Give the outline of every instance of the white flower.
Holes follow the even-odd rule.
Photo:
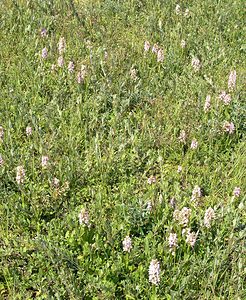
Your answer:
[[[62,56],[59,56],[57,63],[59,67],[63,67],[64,65],[64,60]]]
[[[175,8],[175,11],[177,15],[180,15],[181,11],[180,5],[178,3]]]
[[[68,70],[71,74],[74,70],[74,66],[75,68],[73,61],[70,61],[68,65]]]
[[[211,227],[211,223],[214,218],[215,220],[215,213],[213,209],[214,208],[209,207],[206,211],[204,217],[204,223],[205,227],[209,228]]]
[[[175,233],[170,233],[168,240],[169,246],[170,247],[172,252],[175,251],[175,250],[178,246],[177,241],[178,243],[177,234]]]
[[[150,43],[147,41],[145,41],[144,44],[144,51],[147,52],[149,51],[150,47]]]
[[[42,156],[41,159],[41,166],[44,168],[46,168],[48,164],[49,158],[48,156]]]
[[[182,171],[182,166],[179,165],[177,171],[179,173],[183,172]]]
[[[24,183],[25,175],[25,171],[23,166],[19,166],[17,167],[16,176],[16,180],[17,184],[21,184]]]
[[[26,128],[26,135],[29,136],[32,134],[32,127],[28,126]]]
[[[152,175],[152,176],[149,177],[147,181],[148,184],[151,184],[156,183],[156,177]]]
[[[185,48],[186,46],[186,41],[185,40],[181,40],[181,44],[180,42],[181,48]]]
[[[157,53],[157,62],[163,62],[164,60],[164,51],[161,49],[159,49]]]
[[[208,95],[207,94],[204,106],[204,111],[207,112],[210,110],[211,104],[211,97],[212,96]]]
[[[191,232],[189,228],[188,228],[186,232],[186,243],[190,245],[193,248],[196,242],[197,238],[198,232],[197,233],[193,232]]]
[[[126,252],[130,252],[132,248],[132,241],[130,237],[128,236],[126,236],[123,241],[122,243],[123,245],[123,251]]]
[[[200,60],[196,57],[194,57],[193,59],[192,57],[192,62],[191,63],[194,70],[196,72],[200,70],[201,64]]]
[[[191,147],[190,145],[191,149],[195,150],[196,148],[197,150],[198,145],[198,141],[195,139],[193,139],[191,143]]]
[[[235,88],[236,84],[236,80],[237,74],[236,76],[236,71],[234,70],[233,72],[232,70],[229,76],[228,82],[228,86],[229,90],[233,90]]]
[[[66,46],[66,42],[64,37],[61,37],[58,44],[58,51],[61,56],[64,51],[65,53]]]
[[[177,221],[178,221],[180,225],[185,227],[186,226],[188,225],[190,216],[191,214],[191,209],[187,208],[188,207],[183,207],[181,211],[179,210],[175,210],[173,214],[173,218]]]
[[[149,269],[149,282],[155,285],[158,285],[160,282],[160,264],[158,260],[154,259],[153,259],[150,264]]]
[[[54,177],[53,179],[53,183],[52,181],[54,187],[57,187],[55,188],[59,187],[60,181],[58,178]]]
[[[195,201],[194,202],[198,200],[198,199],[202,197],[201,187],[200,189],[200,187],[196,185],[193,190],[192,192],[192,196],[191,201]]]
[[[189,16],[189,9],[187,8],[184,13],[184,16],[187,17]]]
[[[83,208],[82,208],[78,216],[79,217],[79,221],[80,225],[87,225],[85,226],[90,227],[89,218],[89,214],[87,210]]]
[[[187,136],[185,131],[183,130],[181,130],[179,137],[180,138],[178,138],[181,143],[185,143],[186,141]]]

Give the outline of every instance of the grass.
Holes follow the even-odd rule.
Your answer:
[[[1,4],[0,41],[0,125],[4,130],[0,150],[3,161],[0,168],[0,299],[232,299],[245,300],[245,164],[245,115],[246,111],[244,83],[245,70],[244,15],[242,2],[238,0],[181,1],[181,14],[175,14],[176,2],[152,0],[100,1],[5,1]],[[183,226],[173,217],[174,209],[191,208],[191,215],[187,227],[198,234],[195,245],[191,248],[182,232]],[[149,282],[149,265],[154,258],[160,263],[160,281],[158,285]],[[156,43],[164,50],[164,60],[159,63],[153,51],[143,52],[146,39],[152,45]],[[59,57],[57,45],[61,37],[65,38],[64,66],[51,70]],[[204,224],[204,214],[209,207],[214,208],[215,216],[208,229]],[[234,90],[228,90],[228,76],[233,69],[238,73]],[[16,180],[16,169],[23,165],[25,172],[24,183],[18,184]],[[82,209],[88,212],[90,224],[80,224],[78,216]],[[231,94],[231,102],[226,106],[218,97],[223,90]],[[191,199],[194,186],[201,187],[202,195],[195,204]],[[132,248],[129,253],[124,251],[122,242],[127,235],[131,236]],[[80,85],[76,80],[82,64],[86,66],[86,77]],[[169,233],[177,233],[177,246],[170,250]],[[223,129],[225,121],[233,122],[235,130],[231,135]],[[195,56],[202,65],[197,73],[190,63]],[[211,109],[204,113],[206,95],[211,95]],[[183,129],[186,133],[186,143],[181,143],[178,137]],[[76,69],[71,74],[66,68],[71,59]],[[47,167],[41,165],[41,156],[49,156]],[[193,150],[189,147],[193,139],[198,140],[198,148]],[[234,187],[242,188],[239,196],[233,196]],[[48,57],[42,60],[41,53],[46,46]],[[32,135],[26,136],[26,126],[32,126]],[[41,37],[41,28],[47,28],[47,36]],[[147,184],[152,175],[157,180],[152,184]],[[181,40],[186,40],[186,47],[181,47]],[[175,199],[175,208],[170,203],[171,198]],[[59,184],[54,185],[54,178],[59,179]],[[187,7],[189,11],[188,16],[183,15]],[[177,172],[178,166],[182,166],[182,172]]]

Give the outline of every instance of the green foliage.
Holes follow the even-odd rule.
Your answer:
[[[243,21],[244,16],[242,1],[181,1],[179,14],[175,13],[176,1],[143,0],[25,1],[6,1],[0,6],[0,125],[5,130],[0,146],[0,196],[0,299],[234,299],[245,299],[245,159],[245,93],[243,86],[245,66],[242,58],[245,53]],[[188,227],[198,235],[194,248],[188,244],[178,221],[173,217],[175,209],[181,210],[184,206],[192,209]],[[148,271],[152,258],[160,262],[160,283],[156,286],[150,283]],[[59,40],[65,37],[64,67],[57,66]],[[215,216],[210,228],[204,227],[204,215],[208,207],[214,208]],[[236,87],[230,92],[227,87],[229,74],[233,69],[237,72]],[[156,42],[164,51],[164,60],[160,63],[151,49]],[[177,233],[178,246],[172,255],[168,240],[170,233]],[[197,204],[190,200],[195,186],[201,187],[203,193]],[[25,172],[24,184],[17,184],[16,169],[23,165]],[[223,89],[230,94],[232,101],[226,106],[218,97]],[[132,248],[130,252],[123,251],[122,242],[126,236],[131,236]],[[80,224],[78,214],[83,210],[89,213],[89,224]],[[222,128],[225,121],[233,122],[236,131],[230,134]],[[201,69],[196,73],[191,62],[195,56],[201,61]],[[211,110],[204,112],[206,95],[211,95]],[[182,130],[186,131],[186,141],[183,145],[178,139]],[[41,165],[41,156],[49,156],[47,167]],[[193,139],[198,140],[198,148],[193,150],[189,147]],[[86,74],[81,83],[76,82],[79,71]],[[234,187],[241,187],[240,197],[233,196]],[[151,45],[149,52],[144,52],[144,41],[149,41]],[[68,70],[68,61],[74,61],[74,73]],[[46,46],[48,57],[43,60],[41,53]],[[26,135],[26,126],[32,126],[32,135]],[[47,30],[47,36],[41,36],[42,27]],[[181,40],[186,40],[186,47],[181,47]],[[147,183],[149,178],[157,180],[151,184]],[[177,172],[178,166],[182,166],[182,172]],[[169,204],[173,197],[175,204]]]

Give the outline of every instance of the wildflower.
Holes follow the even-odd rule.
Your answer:
[[[186,141],[187,135],[186,137],[186,132],[183,130],[181,130],[179,137],[180,138],[178,138],[181,143],[185,143]]]
[[[122,243],[123,245],[123,251],[126,252],[130,252],[132,248],[132,241],[130,237],[128,236],[126,236],[123,241]]]
[[[148,184],[151,184],[156,183],[156,177],[152,175],[152,176],[149,177],[147,181]]]
[[[235,197],[239,197],[240,195],[241,190],[240,187],[235,187],[233,193],[233,194]]]
[[[0,156],[0,166],[3,166],[4,162],[4,161],[1,155]]]
[[[42,51],[41,55],[43,59],[46,59],[48,55],[48,51],[46,47],[42,49]]]
[[[64,60],[62,56],[59,56],[57,63],[59,67],[63,67],[64,65]]]
[[[191,201],[196,201],[203,196],[202,195],[201,189],[200,187],[196,185],[193,190],[192,192],[192,196]]]
[[[183,172],[182,171],[182,166],[179,165],[177,171],[179,173]]]
[[[176,200],[173,196],[170,200],[170,202],[169,202],[172,208],[175,208],[176,204]]]
[[[184,16],[187,17],[189,16],[189,9],[187,8],[184,13]]]
[[[144,51],[147,52],[149,51],[150,47],[150,43],[147,41],[145,41],[144,44]]]
[[[195,139],[193,139],[191,143],[191,147],[190,145],[191,149],[195,150],[196,148],[197,150],[198,145],[198,141]]]
[[[235,130],[235,127],[233,123],[231,122],[225,121],[223,125],[223,130],[228,133],[231,134],[233,134]]]
[[[211,97],[212,96],[208,95],[207,94],[204,106],[204,110],[206,113],[210,110],[211,104]]]
[[[130,76],[133,81],[136,81],[138,79],[137,74],[137,72],[135,68],[131,68],[130,72]]]
[[[185,227],[189,223],[189,219],[191,214],[191,209],[187,208],[188,207],[183,207],[181,211],[179,210],[175,210],[173,214],[173,218],[177,221],[179,222],[179,224]]]
[[[147,204],[147,208],[146,208],[148,212],[151,212],[152,210],[152,205],[151,201],[148,201]]]
[[[104,59],[106,60],[108,57],[108,52],[106,50],[104,53]]]
[[[83,210],[82,208],[78,216],[79,217],[79,221],[80,225],[87,225],[85,226],[90,227],[89,218],[89,214],[87,210],[83,208]]]
[[[200,70],[201,64],[200,60],[198,58],[194,57],[193,59],[192,57],[192,62],[191,63],[194,70],[196,72]]]
[[[186,239],[186,243],[188,244],[193,248],[196,242],[197,237],[198,233],[192,232],[191,233],[190,229],[187,230]]]
[[[177,240],[178,242],[177,235],[176,233],[170,233],[168,240],[169,246],[171,251],[173,252],[176,251],[174,250],[178,247]]]
[[[49,159],[48,156],[42,156],[41,159],[41,166],[44,168],[46,168],[48,164]]]
[[[164,53],[162,49],[159,49],[157,53],[157,62],[163,62],[164,58]]]
[[[215,214],[214,210],[210,207],[206,210],[204,218],[204,223],[205,227],[210,228],[211,226],[211,221],[215,218]]]
[[[57,188],[59,187],[60,181],[58,178],[54,177],[52,182],[54,187]]]
[[[180,15],[181,11],[180,5],[178,3],[175,8],[175,11],[177,15]]]
[[[63,37],[61,37],[58,44],[58,51],[61,56],[64,51],[65,53],[66,43],[65,38]]]
[[[180,42],[181,48],[185,48],[186,46],[186,41],[185,40],[181,40],[181,44]]]
[[[68,65],[68,70],[71,74],[74,70],[74,66],[75,68],[73,61],[70,61]]]
[[[43,38],[47,36],[47,30],[44,28],[42,28],[40,32],[41,37],[43,37]]]
[[[17,184],[21,184],[24,183],[25,175],[25,171],[23,166],[19,166],[17,167],[16,176],[16,180]]]
[[[2,141],[4,136],[4,129],[1,125],[0,127],[0,141]]]
[[[158,53],[159,48],[158,44],[154,44],[152,48],[152,52],[156,54]]]
[[[81,72],[78,72],[77,75],[77,81],[79,84],[83,82],[84,81],[84,77],[83,79]]]
[[[219,96],[219,99],[224,102],[225,105],[229,105],[231,101],[231,97],[229,93],[228,95],[225,91],[222,91]]]
[[[158,285],[160,281],[160,263],[157,261],[159,260],[153,259],[150,264],[149,269],[149,282],[155,285]]]
[[[228,88],[229,90],[233,90],[235,88],[236,84],[236,80],[237,74],[236,76],[236,71],[234,70],[233,72],[232,70],[229,76],[228,83]]]
[[[32,127],[28,126],[26,128],[26,135],[29,136],[32,134]]]

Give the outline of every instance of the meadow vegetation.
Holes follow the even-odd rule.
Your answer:
[[[245,188],[246,145],[245,140],[245,35],[243,2],[239,0],[174,1],[170,0],[83,0],[18,1],[2,0],[0,8],[0,208],[0,299],[183,299],[245,300],[245,239],[246,235]]]

